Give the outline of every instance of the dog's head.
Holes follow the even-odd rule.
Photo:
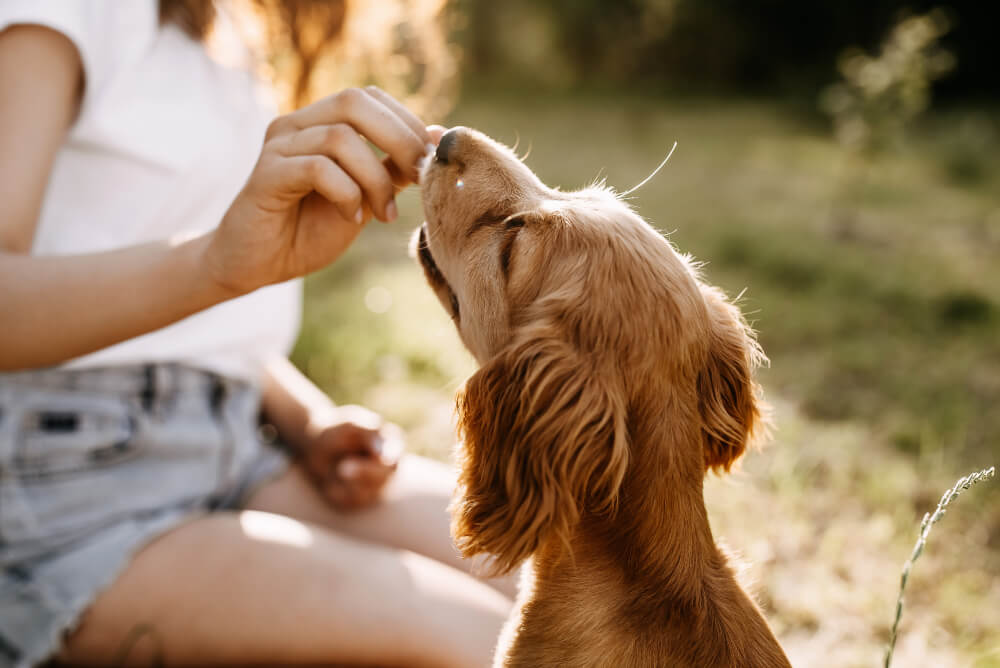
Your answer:
[[[742,454],[761,417],[751,372],[762,355],[737,308],[718,290],[700,282],[692,264],[614,194],[599,187],[568,193],[546,187],[510,150],[473,130],[457,127],[446,133],[423,169],[422,184],[426,221],[414,235],[414,250],[431,285],[481,368],[467,382],[458,402],[461,438],[459,497],[453,510],[453,532],[463,554],[492,553],[501,571],[510,570],[550,539],[567,541],[582,514],[612,513],[630,463],[659,461],[684,471],[726,470]],[[675,442],[639,442],[653,425],[670,422]]]

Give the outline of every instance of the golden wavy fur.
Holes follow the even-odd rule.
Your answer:
[[[612,193],[599,187],[568,194],[545,186],[507,149],[474,130],[452,129],[423,170],[424,223],[415,236],[415,249],[430,284],[453,317],[460,336],[482,367],[467,382],[458,402],[460,485],[453,507],[453,534],[464,555],[490,554],[502,573],[531,560],[517,609],[501,635],[495,666],[718,666],[769,667],[790,665],[757,607],[739,585],[711,534],[701,490],[707,470],[727,471],[762,427],[762,406],[751,373],[764,356],[737,308],[717,289],[702,283],[692,263]]]

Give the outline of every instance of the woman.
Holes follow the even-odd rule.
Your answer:
[[[273,107],[248,69],[219,64],[206,50],[204,38],[212,24],[222,35],[231,24],[201,0],[6,1],[0,5],[0,147],[0,407],[0,666],[30,666],[50,658],[70,664],[284,665],[345,663],[460,666],[485,665],[509,604],[510,582],[484,584],[467,575],[448,538],[445,511],[451,474],[426,460],[399,456],[399,431],[365,409],[337,407],[286,360],[298,320],[299,277],[332,262],[350,245],[368,219],[395,220],[394,190],[417,180],[416,165],[440,137],[388,94],[376,89],[342,91],[272,121]],[[261,1],[274,34],[287,34],[301,65],[295,90],[302,95],[316,57],[343,24],[343,2]],[[298,457],[290,466],[256,436],[260,410]],[[387,155],[377,159],[366,139]]]

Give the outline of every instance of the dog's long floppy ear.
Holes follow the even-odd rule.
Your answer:
[[[461,444],[459,494],[452,508],[452,533],[463,555],[493,554],[497,573],[510,572],[548,540],[566,540],[582,512],[609,512],[615,508],[618,490],[625,473],[628,455],[624,399],[610,379],[602,378],[588,361],[556,336],[541,334],[513,343],[470,378],[457,402]]]
[[[710,286],[701,286],[709,314],[708,354],[705,364],[698,377],[699,406],[701,415],[706,469],[729,471],[734,461],[740,457],[754,437],[766,429],[766,409],[759,397],[760,389],[753,379],[753,371],[766,358],[738,308],[727,300],[722,291]]]

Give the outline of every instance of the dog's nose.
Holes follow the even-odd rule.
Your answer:
[[[442,135],[435,154],[436,159],[441,162],[447,164],[449,160],[449,154],[452,153],[459,133],[463,129],[460,127],[456,127],[449,130]]]

